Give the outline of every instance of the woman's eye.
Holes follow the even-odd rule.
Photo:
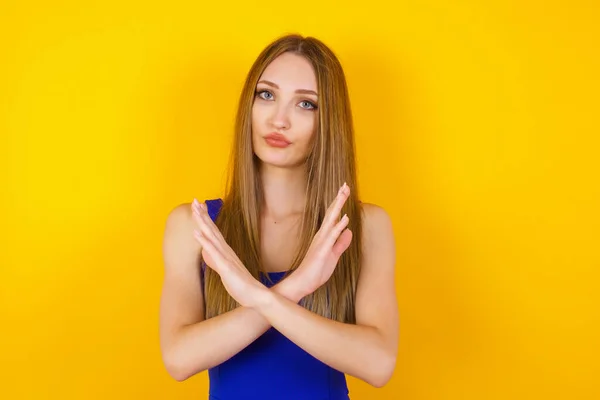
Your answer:
[[[270,92],[266,91],[260,91],[258,94],[258,96],[262,98],[262,99],[269,100],[272,98],[273,95]],[[267,97],[270,96],[272,96],[271,97]]]
[[[309,109],[309,110],[316,109],[316,105],[311,102],[307,101],[302,101],[300,104],[302,108]]]

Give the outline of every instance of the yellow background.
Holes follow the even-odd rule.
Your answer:
[[[356,126],[362,200],[384,206],[393,218],[397,243],[397,283],[401,316],[400,348],[396,373],[386,388],[376,389],[350,378],[352,399],[599,399],[600,275],[599,101],[599,6],[591,1],[470,1],[409,1],[394,6],[381,2],[220,2],[172,1],[159,5],[142,2],[3,2],[0,8],[0,169],[1,173],[0,330],[0,397],[4,399],[194,399],[207,398],[208,376],[202,373],[181,384],[169,378],[162,365],[158,344],[158,306],[162,276],[161,241],[166,215],[178,203],[220,196],[237,98],[247,70],[262,48],[282,33],[295,32],[319,37],[337,52],[347,74]]]

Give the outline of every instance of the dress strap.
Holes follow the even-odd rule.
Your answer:
[[[223,204],[223,200],[219,198],[220,199],[205,200],[205,205],[206,203],[208,213],[212,220],[215,222]]]

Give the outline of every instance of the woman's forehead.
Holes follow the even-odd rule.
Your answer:
[[[300,89],[317,91],[317,82],[315,73],[311,64],[305,57],[290,53],[284,53],[271,62],[260,77],[259,81],[267,81],[278,86],[281,90],[290,90],[294,91]]]

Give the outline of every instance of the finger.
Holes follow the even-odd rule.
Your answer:
[[[207,239],[213,242],[217,242],[217,238],[215,234],[211,228],[206,221],[203,215],[201,210],[195,207],[194,206],[193,214],[193,218],[197,225],[199,230],[205,237]]]
[[[200,243],[202,247],[202,253],[206,252],[209,256],[214,262],[213,265],[208,265],[219,274],[219,267],[223,262],[223,257],[220,251],[215,247],[213,243],[209,240],[202,234],[196,230],[194,230],[194,236]]]
[[[203,220],[211,230],[215,238],[219,240],[224,242],[224,239],[220,231],[214,222],[209,214],[205,203],[200,203],[196,201],[196,208]]]
[[[350,193],[350,189],[345,182],[339,190],[337,195],[327,210],[324,219],[322,226],[327,230],[334,226],[338,220],[340,214],[343,206],[348,198]]]
[[[335,256],[339,258],[343,253],[349,246],[351,242],[353,235],[349,229],[345,229],[341,234],[336,242],[333,246],[332,251]]]
[[[220,232],[214,223],[206,210],[204,203],[200,204],[195,199],[195,203],[193,207],[194,211],[194,218],[200,228],[202,233],[206,236],[206,238],[214,243],[215,247],[222,251],[223,247],[224,240]],[[204,208],[200,207],[204,204]]]
[[[200,238],[195,235],[200,235],[202,234],[195,230],[194,233],[194,239],[200,244],[202,261],[204,265],[214,265],[214,261],[211,256],[204,248],[201,243],[201,242]]]
[[[242,264],[237,255],[226,242],[222,234],[208,213],[206,208],[205,203],[199,203],[195,199],[194,210],[194,217],[198,222],[202,229],[201,231],[213,244],[220,252],[224,259],[237,260],[237,264]]]
[[[346,213],[344,215],[331,231],[327,234],[324,245],[327,249],[331,248],[339,237],[342,232],[347,226],[349,222],[349,218]]]

